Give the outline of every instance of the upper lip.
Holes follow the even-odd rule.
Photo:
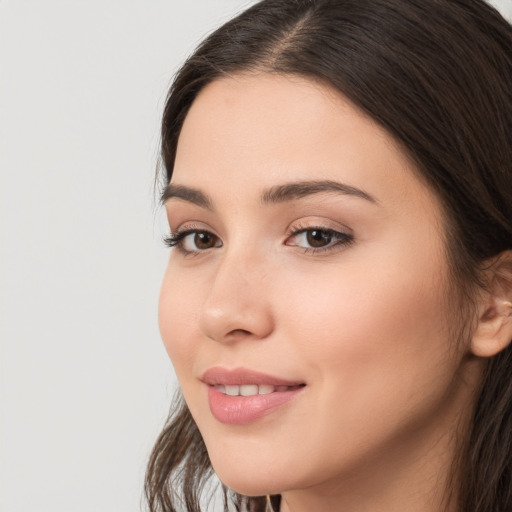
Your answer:
[[[202,375],[201,380],[208,385],[257,385],[261,384],[277,386],[298,386],[305,384],[301,381],[295,381],[284,379],[256,371],[241,367],[230,369],[217,366],[209,369]]]

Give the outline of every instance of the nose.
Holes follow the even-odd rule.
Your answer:
[[[199,319],[199,326],[202,332],[209,338],[217,342],[230,343],[245,339],[260,340],[268,337],[274,328],[274,320],[272,312],[268,275],[265,271],[265,255],[248,254],[246,250],[227,252],[220,258],[214,274],[210,282],[211,284],[207,297],[203,304]]]

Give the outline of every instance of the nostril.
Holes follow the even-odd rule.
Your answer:
[[[235,329],[231,331],[226,335],[229,336],[233,337],[240,336],[245,336],[253,334],[249,331],[244,329]]]

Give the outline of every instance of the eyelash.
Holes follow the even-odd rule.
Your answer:
[[[174,233],[172,233],[168,236],[164,238],[164,243],[167,247],[171,248],[176,247],[182,254],[187,255],[194,255],[204,251],[199,250],[193,251],[189,251],[184,248],[184,241],[186,237],[192,234],[207,234],[215,236],[209,231],[204,229],[198,228],[192,226],[188,228],[182,230],[178,230]]]
[[[300,247],[305,254],[314,254],[334,252],[352,244],[354,240],[354,235],[319,226],[306,226],[308,227],[297,226],[285,236],[287,241],[302,234],[310,232],[319,231],[333,239],[334,243],[329,243],[329,245],[322,247]],[[207,230],[198,228],[191,227],[186,229],[172,233],[164,239],[165,245],[171,248],[176,247],[183,255],[196,255],[207,250],[207,249],[191,251],[184,249],[184,241],[186,237],[192,234],[201,234],[212,235],[218,239],[214,234]],[[294,246],[286,243],[285,245]]]

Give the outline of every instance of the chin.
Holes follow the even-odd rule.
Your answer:
[[[276,468],[267,465],[255,466],[254,464],[250,467],[234,464],[227,461],[226,464],[230,467],[226,467],[222,464],[212,464],[214,471],[223,484],[233,491],[245,496],[263,496],[269,494],[279,494],[288,488],[290,481],[285,482],[277,473]]]
[[[275,481],[270,482],[260,481],[250,481],[247,479],[238,477],[230,478],[222,478],[222,475],[217,475],[223,484],[233,491],[244,496],[254,497],[268,495],[279,494],[283,491],[282,487],[276,485]]]

